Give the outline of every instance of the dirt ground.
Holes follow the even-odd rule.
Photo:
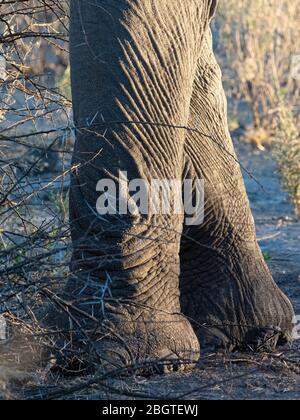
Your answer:
[[[94,400],[121,399],[134,399],[167,400],[171,399],[222,400],[285,400],[298,399],[300,395],[300,343],[295,341],[292,345],[281,348],[273,355],[229,354],[221,352],[217,354],[203,354],[200,363],[194,371],[183,374],[173,374],[166,376],[141,377],[105,380],[95,377],[89,377],[65,380],[62,386],[61,380],[56,378],[52,382],[39,380],[37,385],[36,377],[23,388],[21,394],[19,385],[15,384],[10,391],[10,395],[16,395],[31,399],[90,399]],[[252,146],[237,141],[236,145],[242,166],[247,169],[244,174],[251,204],[256,221],[259,240],[265,256],[277,282],[293,302],[296,313],[300,315],[300,258],[299,253],[300,225],[294,218],[292,207],[289,203],[287,194],[282,191],[276,171],[276,166],[269,151],[253,151]]]

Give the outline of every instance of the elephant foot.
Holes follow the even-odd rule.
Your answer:
[[[220,322],[213,324],[213,322],[206,319],[206,322],[200,321],[199,323],[195,323],[195,330],[199,339],[202,339],[203,348],[210,349],[225,348],[228,352],[233,352],[237,351],[249,353],[273,353],[279,345],[283,345],[291,341],[291,337],[290,330],[283,331],[279,326],[255,326],[244,324],[240,324],[240,325],[228,322]],[[206,325],[208,327],[202,327]]]
[[[183,277],[181,282],[182,290],[182,302],[183,313],[190,318],[202,347],[225,347],[230,351],[238,350],[254,352],[273,352],[278,345],[286,343],[292,339],[294,312],[291,304],[287,297],[280,291],[273,279],[258,248],[255,253],[241,257],[238,261],[229,259],[227,266],[216,260],[210,279],[206,264],[198,264],[198,275]],[[206,269],[206,275],[202,275],[203,270]]]
[[[119,375],[138,374],[144,376],[186,371],[193,368],[199,360],[200,354],[200,348],[198,340],[192,327],[185,317],[179,314],[169,314],[155,315],[148,310],[133,315],[130,308],[116,306],[101,322],[93,325],[89,319],[88,323],[77,317],[77,326],[72,333],[62,336],[56,346],[65,350],[58,352],[56,356],[57,362],[55,368],[66,374],[85,372],[99,372]],[[58,315],[53,317],[53,313],[51,318],[56,320],[60,319],[60,327],[65,330],[74,324],[74,317],[71,323],[67,316]]]
[[[110,369],[122,369],[136,371],[142,374],[161,373],[167,373],[177,371],[183,371],[191,368],[198,360],[200,356],[200,352],[199,343],[190,323],[181,315],[174,314],[158,316],[154,317],[152,313],[146,313],[139,321],[129,322],[125,321],[109,323],[103,327],[107,330],[106,337],[110,334],[110,338],[101,343],[101,339],[97,341],[101,350],[102,358],[110,367]]]
[[[238,344],[237,342],[237,348],[241,350],[254,352],[255,353],[262,352],[269,353],[275,351],[278,345],[288,341],[287,337],[280,327],[272,326],[267,327],[263,327],[250,330],[246,336],[244,343]]]
[[[294,313],[291,305],[287,298],[279,291],[275,289],[269,290],[266,288],[259,298],[253,291],[241,298],[240,294],[234,295],[233,290],[223,289],[220,288],[217,294],[212,293],[213,299],[209,300],[211,306],[199,299],[199,307],[197,311],[190,314],[195,331],[203,347],[226,347],[229,351],[274,352],[277,346],[291,341],[292,334]],[[266,301],[262,301],[265,297]]]

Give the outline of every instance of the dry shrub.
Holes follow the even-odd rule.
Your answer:
[[[290,195],[296,210],[296,215],[300,220],[300,140],[299,131],[295,124],[295,119],[292,110],[288,107],[282,105],[279,112],[279,118],[278,129],[275,138],[275,152],[284,186]]]
[[[276,144],[276,156],[284,187],[288,190],[299,214],[300,189],[299,182],[300,173],[299,162],[300,139],[299,135],[300,119],[300,26],[299,22],[300,10],[300,0],[289,1],[285,0],[227,0],[220,3],[220,15],[216,22],[215,28],[218,36],[217,49],[224,72],[228,95],[237,110],[242,100],[247,103],[246,112],[250,110],[252,117],[247,119],[246,130],[244,138],[262,150],[268,145]],[[241,113],[237,119],[242,120]]]
[[[300,26],[299,22],[300,8],[300,1],[276,0],[227,0],[220,3],[220,14],[216,24],[216,29],[219,33],[217,49],[225,72],[225,79],[229,95],[237,98],[246,100],[252,110],[253,122],[256,128],[264,126],[269,129],[274,123],[278,109],[279,97],[284,99],[291,107],[296,107],[297,119],[300,114],[300,99],[299,95],[300,81],[295,78],[294,69],[295,61],[294,57],[300,54],[299,42],[300,38]]]
[[[17,0],[1,2],[0,9],[0,314],[5,313],[8,318],[13,319],[14,339],[10,339],[10,348],[0,340],[0,394],[10,380],[19,381],[34,369],[33,365],[38,361],[33,349],[35,344],[34,333],[44,338],[40,326],[42,312],[49,301],[45,294],[48,289],[53,291],[61,289],[69,274],[70,246],[66,199],[70,173],[72,169],[70,164],[72,148],[73,129],[70,100],[63,95],[57,84],[68,65],[68,2],[52,0]],[[15,336],[20,324],[29,327],[24,336]]]

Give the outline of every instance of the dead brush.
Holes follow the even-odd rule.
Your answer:
[[[260,151],[264,151],[268,148],[270,147],[272,140],[272,133],[271,133],[262,127],[258,129],[251,128],[249,127],[246,132],[244,137],[245,141],[249,143],[254,147],[260,150]]]
[[[275,156],[277,161],[283,184],[290,196],[292,202],[295,207],[296,216],[300,220],[300,135],[292,110],[283,104],[280,109],[278,116],[278,129],[274,137],[275,149]]]
[[[227,93],[232,101],[245,101],[248,105],[254,127],[256,131],[262,127],[268,131],[272,131],[276,126],[276,118],[278,107],[278,92],[283,95],[288,104],[298,110],[295,116],[299,122],[299,95],[300,81],[295,77],[293,58],[299,54],[297,43],[300,37],[299,15],[300,11],[300,0],[291,1],[285,0],[281,1],[275,0],[227,0],[220,3],[219,15],[216,21],[216,30],[219,35],[219,40],[216,45],[216,50],[222,65]]]

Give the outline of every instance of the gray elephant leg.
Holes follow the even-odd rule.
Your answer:
[[[73,278],[68,282],[65,299],[72,302],[69,319],[74,329],[79,330],[74,342],[84,350],[89,347],[91,354],[113,366],[123,366],[152,360],[173,359],[175,367],[181,361],[196,361],[199,357],[199,343],[191,325],[181,313],[179,290],[179,255],[183,221],[183,216],[148,213],[135,215],[123,214],[119,208],[121,194],[114,202],[116,214],[100,215],[96,204],[100,194],[97,190],[99,181],[106,180],[119,190],[119,171],[126,172],[129,181],[141,178],[145,181],[182,179],[185,131],[175,126],[188,124],[190,99],[192,94],[194,76],[200,51],[204,29],[209,23],[211,1],[188,0],[190,2],[166,1],[105,0],[88,2],[71,0],[71,67],[74,115],[77,132],[73,163],[76,168],[73,175],[70,196],[70,215],[72,238],[74,249],[72,263]]]
[[[212,51],[210,34],[204,46],[205,51],[201,56],[191,106],[190,127],[197,128],[203,135],[191,131],[186,138],[186,177],[205,179],[205,206],[204,223],[200,226],[185,227],[182,238],[181,253],[181,297],[183,313],[194,320],[194,326],[202,345],[213,341],[222,342],[231,348],[274,348],[279,337],[286,337],[291,333],[292,323],[294,313],[291,304],[276,285],[269,271],[257,242],[254,223],[239,166],[227,126],[226,105],[221,79],[221,73]]]

